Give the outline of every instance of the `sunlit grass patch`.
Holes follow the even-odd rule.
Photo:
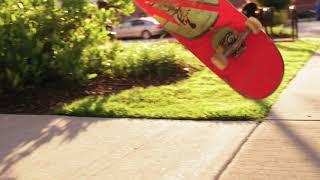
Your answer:
[[[272,105],[277,99],[281,93],[313,54],[320,46],[320,41],[298,41],[293,43],[286,42],[277,44],[285,62],[285,73],[283,81],[278,90],[271,96],[263,100],[257,101],[244,98],[233,90],[214,74],[207,69],[195,73],[188,79],[173,84],[156,87],[148,87],[144,88],[138,87],[127,90],[116,94],[101,96],[90,96],[64,105],[56,111],[60,114],[83,116],[116,117],[147,118],[187,119],[209,119],[232,120],[260,119],[265,117],[269,111]],[[192,60],[193,64],[196,61]]]

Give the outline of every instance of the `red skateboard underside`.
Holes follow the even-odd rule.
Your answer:
[[[222,70],[216,67],[212,62],[211,58],[216,55],[216,49],[213,48],[212,44],[214,33],[212,30],[208,30],[200,36],[192,39],[184,37],[174,32],[169,32],[209,68],[234,89],[243,96],[254,99],[261,99],[267,97],[275,91],[279,85],[282,79],[284,71],[284,66],[282,58],[279,52],[274,44],[264,32],[256,34],[251,33],[246,39],[245,42],[246,49],[237,57],[228,57],[229,64],[226,68]],[[239,33],[243,32],[247,29],[245,23],[247,18],[225,0],[219,0],[218,5],[213,6],[199,3],[200,0],[195,0],[199,2],[184,1],[186,0],[173,1],[169,1],[179,7],[187,7],[209,11],[213,11],[218,13],[217,21],[211,26],[214,30],[226,27],[233,29]],[[174,23],[179,24],[176,19],[175,19],[166,12],[150,6],[150,1],[156,2],[162,0],[135,0],[139,6],[146,10],[147,13],[151,16],[158,16]]]

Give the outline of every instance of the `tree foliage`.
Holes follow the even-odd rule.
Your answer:
[[[120,16],[124,16],[128,15],[134,11],[134,6],[132,2],[132,0],[98,0],[97,3],[98,7],[101,9],[105,9],[109,11],[111,11],[116,14]]]

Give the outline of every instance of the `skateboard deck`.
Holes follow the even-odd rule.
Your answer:
[[[225,0],[135,0],[135,2],[151,16],[157,20],[164,28],[167,31],[189,50],[210,69],[228,84],[236,91],[247,98],[258,99],[264,98],[272,94],[277,88],[282,81],[284,70],[284,64],[281,55],[272,40],[261,30],[262,26],[259,21],[253,18],[248,19],[229,3]]]

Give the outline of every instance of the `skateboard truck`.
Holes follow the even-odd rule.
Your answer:
[[[239,34],[235,31],[229,28],[225,28],[223,33],[223,37],[219,37],[221,38],[217,41],[213,42],[218,44],[214,46],[216,50],[216,54],[215,56],[211,58],[211,60],[216,67],[221,70],[224,70],[228,65],[228,57],[233,56],[231,57],[236,57],[240,56],[243,51],[245,51],[246,47],[244,43],[246,39],[251,33],[256,34],[258,34],[262,29],[263,28],[261,23],[255,18],[251,17],[247,19],[246,23],[245,23],[247,27],[245,31],[245,32]]]

